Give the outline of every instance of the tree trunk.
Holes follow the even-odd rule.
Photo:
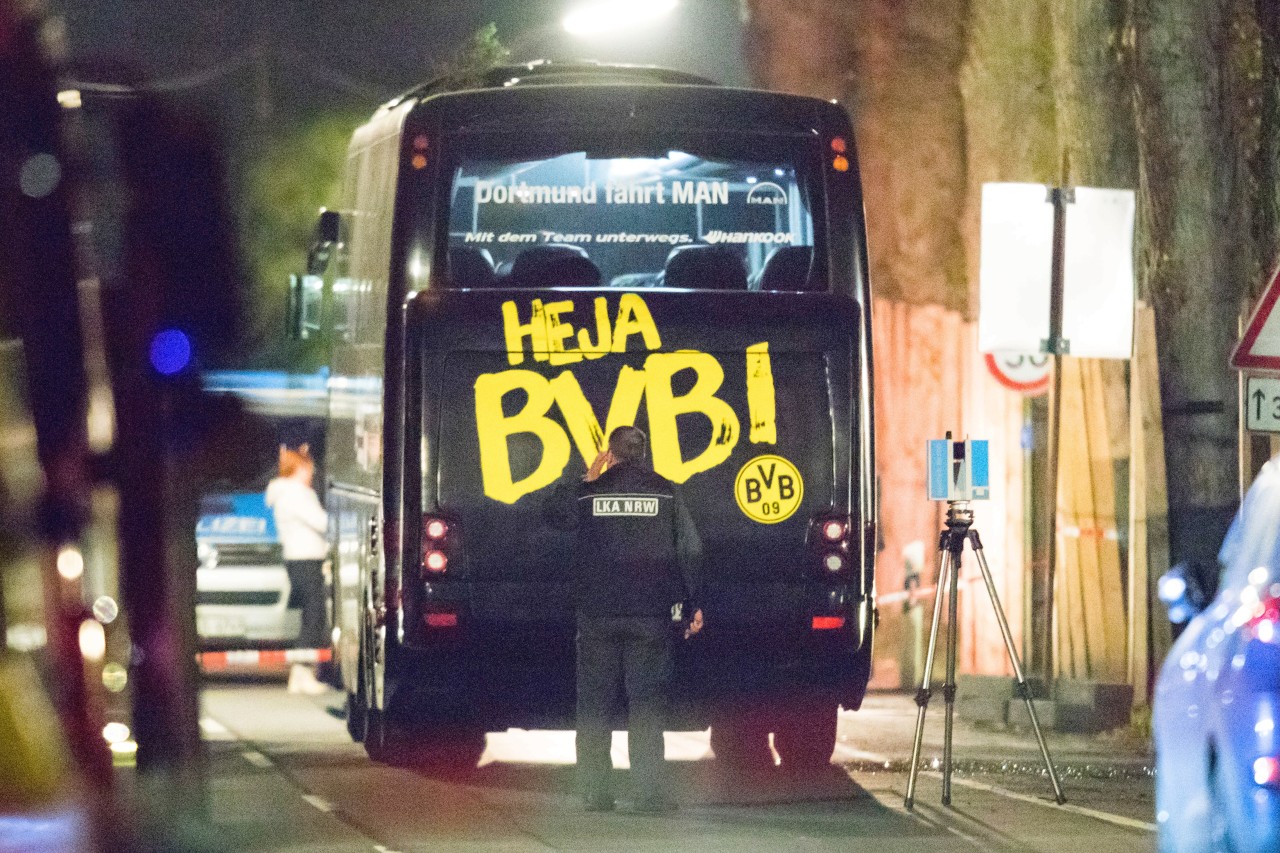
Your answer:
[[[1070,0],[1051,4],[1054,55],[1053,88],[1061,153],[1059,161],[1067,164],[1067,173],[1057,176],[1073,185],[1136,189],[1137,157],[1131,98],[1126,97],[1122,64],[1122,36],[1125,19],[1125,0]]]
[[[1257,214],[1255,237],[1264,274],[1272,271],[1280,258],[1280,157],[1280,4],[1272,0],[1255,0],[1260,42],[1259,71],[1259,141],[1257,182],[1260,189],[1256,210]]]
[[[1222,46],[1230,42],[1231,0],[1173,4],[1163,0],[1130,0],[1127,38],[1132,47],[1131,68],[1137,131],[1140,238],[1137,262],[1140,286],[1156,310],[1169,489],[1170,544],[1174,559],[1198,559],[1211,565],[1237,504],[1237,381],[1227,362],[1236,339],[1242,272],[1248,253],[1239,251],[1243,235],[1233,221],[1232,206],[1245,202],[1236,194],[1239,136],[1229,109],[1231,75]]]
[[[871,275],[878,295],[914,303],[936,303],[968,313],[970,307],[960,223],[967,191],[963,105],[957,75],[965,54],[968,0],[853,0],[838,4],[809,0],[748,0],[747,43],[753,76],[768,86],[820,97],[838,97],[850,108],[855,125],[866,202]]]

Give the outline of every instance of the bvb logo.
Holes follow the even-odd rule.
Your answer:
[[[746,516],[756,522],[766,524],[778,523],[790,517],[799,508],[803,495],[803,480],[796,466],[782,456],[766,454],[757,457],[746,463],[738,473],[735,483],[735,497],[739,507]]]

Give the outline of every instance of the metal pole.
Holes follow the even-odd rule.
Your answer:
[[[915,699],[918,710],[907,789],[904,804],[908,810],[913,809],[915,788],[919,767],[926,711],[931,694],[930,686],[931,676],[935,658],[943,597],[946,591],[951,568],[950,552],[946,548],[948,531],[943,531],[939,551],[939,570],[936,584],[934,605],[928,645],[921,679],[922,683]]]
[[[1245,372],[1240,369],[1237,373],[1237,428],[1238,466],[1238,500],[1242,501],[1249,485],[1252,460],[1252,445],[1247,426],[1247,385]],[[1248,321],[1247,308],[1237,316],[1237,341],[1243,336],[1245,325]]]
[[[948,533],[951,563],[948,610],[946,677],[943,688],[945,712],[944,723],[942,805],[951,805],[951,785],[954,712],[956,688],[956,667],[958,636],[958,587],[964,539],[960,529],[953,529],[949,528]]]
[[[1066,205],[1074,200],[1073,189],[1054,187],[1049,189],[1048,200],[1054,205],[1050,301],[1049,336],[1042,344],[1042,351],[1050,355],[1051,375],[1048,404],[1045,495],[1042,501],[1046,539],[1046,564],[1041,571],[1040,590],[1043,606],[1039,623],[1040,635],[1039,639],[1040,653],[1036,660],[1041,675],[1047,683],[1053,678],[1053,637],[1054,581],[1056,566],[1056,519],[1061,390],[1061,355],[1069,353],[1069,342],[1062,340],[1063,300],[1064,296]]]
[[[1034,397],[1023,397],[1023,475],[1022,480],[1024,565],[1031,567],[1032,577],[1022,584],[1022,623],[1023,657],[1031,667],[1037,659],[1035,647],[1035,586],[1034,573],[1039,570],[1037,566],[1038,544],[1036,534],[1036,521],[1032,509],[1035,505],[1035,473],[1036,469]]]

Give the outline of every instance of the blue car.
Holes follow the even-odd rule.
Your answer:
[[[1275,728],[1280,717],[1280,459],[1266,464],[1246,496],[1219,553],[1221,577],[1218,595],[1201,610],[1193,577],[1176,569],[1161,579],[1160,593],[1175,621],[1190,620],[1165,660],[1157,681],[1153,725],[1156,754],[1156,804],[1160,851],[1183,853],[1280,851],[1280,740]]]

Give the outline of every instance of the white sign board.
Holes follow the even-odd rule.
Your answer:
[[[1246,386],[1246,427],[1248,431],[1261,432],[1280,433],[1280,378],[1248,376]]]
[[[997,183],[983,185],[980,255],[979,351],[1040,352],[1049,335],[1049,310],[1052,261],[1053,208],[1048,187],[1038,184]],[[1131,191],[1075,187],[1074,202],[1066,205],[1062,334],[1069,355],[1098,358],[1130,358],[1132,348],[1134,291],[1133,259],[1134,195]]]

